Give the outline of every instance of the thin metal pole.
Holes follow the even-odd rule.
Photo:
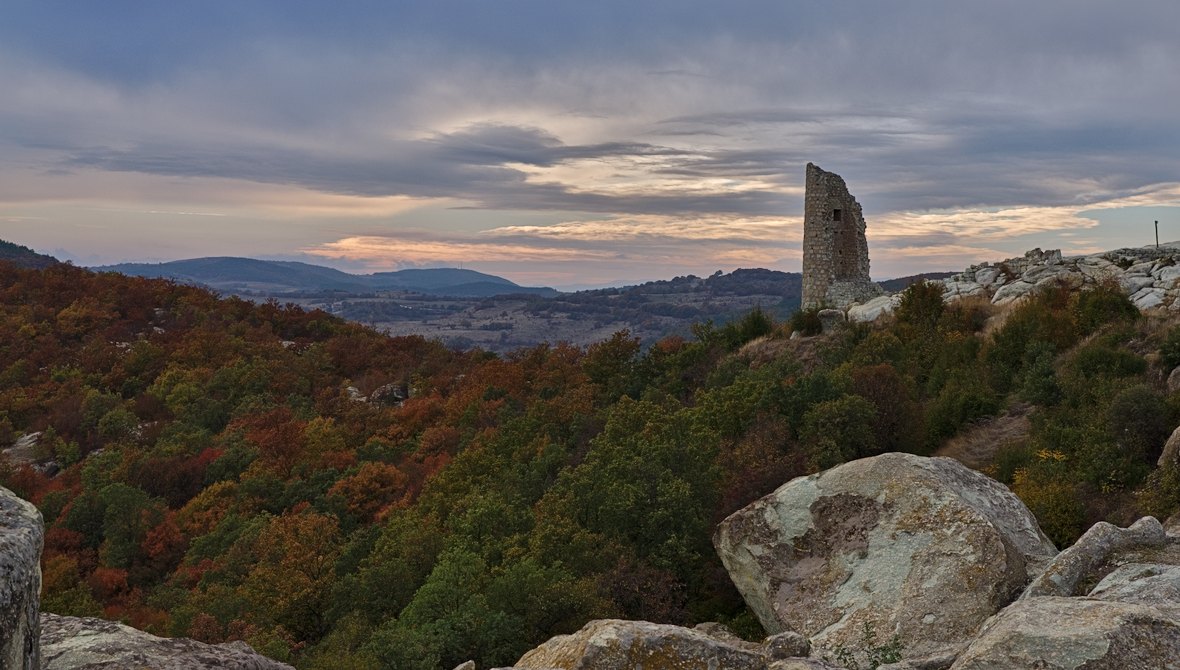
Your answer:
[[[1159,245],[1158,224],[1158,220],[1156,220],[1155,223],[1155,235],[1156,243],[1155,245],[1157,250],[1159,249]]]

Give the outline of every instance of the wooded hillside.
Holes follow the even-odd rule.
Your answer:
[[[43,610],[121,619],[153,632],[214,641],[245,639],[259,651],[305,668],[439,668],[475,658],[481,666],[505,665],[553,634],[571,632],[592,618],[617,617],[679,623],[719,620],[752,636],[761,632],[722,571],[709,540],[715,522],[790,478],[862,456],[891,451],[929,454],[952,445],[1016,490],[1060,547],[1100,518],[1125,523],[1146,512],[1165,517],[1180,507],[1180,466],[1154,467],[1180,415],[1180,395],[1167,392],[1166,374],[1180,362],[1180,330],[1174,317],[1142,317],[1114,286],[1079,293],[1054,288],[999,315],[986,303],[963,301],[944,307],[940,290],[918,283],[889,321],[799,340],[759,310],[722,328],[700,323],[691,338],[667,337],[645,350],[625,331],[592,346],[543,345],[504,355],[454,351],[418,337],[392,338],[316,311],[216,297],[205,291],[164,281],[93,273],[66,265],[28,271],[0,262],[0,446],[25,438],[0,462],[0,483],[36,503],[46,518]]]

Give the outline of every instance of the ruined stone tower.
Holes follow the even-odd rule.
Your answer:
[[[869,260],[864,221],[859,203],[848,191],[844,181],[839,175],[825,171],[810,162],[806,168],[806,180],[803,255],[803,281],[802,308],[821,306],[843,308],[853,303],[862,302],[883,293],[882,289],[871,281],[869,275]]]

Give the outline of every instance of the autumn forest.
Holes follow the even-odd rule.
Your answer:
[[[780,324],[758,309],[730,323],[697,323],[691,336],[641,341],[625,331],[585,348],[556,343],[503,354],[455,350],[419,337],[391,337],[318,311],[218,296],[203,289],[59,264],[31,270],[0,262],[0,444],[25,443],[0,459],[0,483],[35,503],[44,515],[43,611],[119,619],[157,634],[211,641],[244,639],[261,652],[303,668],[439,668],[474,659],[482,666],[507,665],[551,635],[574,631],[591,618],[616,617],[687,624],[718,620],[750,638],[763,635],[715,557],[710,536],[717,521],[791,478],[888,450],[935,455],[954,442],[1024,499],[1054,542],[1063,547],[1099,518],[1124,523],[1148,512],[1164,518],[1180,508],[1180,467],[1156,462],[1180,415],[1180,394],[1169,394],[1165,379],[1180,360],[1180,318],[1140,315],[1115,285],[1080,292],[1057,286],[1005,311],[983,302],[942,303],[940,288],[920,283],[908,289],[895,315],[872,325],[853,325],[820,335],[812,312]],[[987,428],[1015,424],[1000,440]]]

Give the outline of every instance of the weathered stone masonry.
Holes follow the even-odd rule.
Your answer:
[[[825,171],[811,163],[807,163],[806,174],[803,261],[803,308],[823,306],[841,308],[883,294],[882,289],[871,281],[869,275],[869,260],[864,221],[860,205],[849,192],[843,179],[837,174]]]

